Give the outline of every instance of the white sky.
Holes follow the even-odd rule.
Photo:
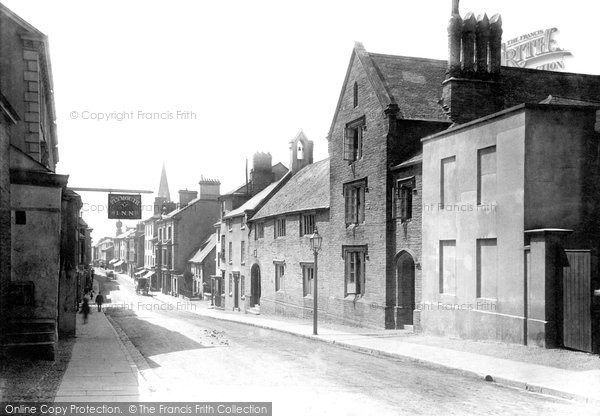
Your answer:
[[[58,172],[70,174],[69,186],[129,188],[157,191],[161,166],[165,162],[173,201],[177,199],[177,189],[197,189],[200,175],[221,179],[223,193],[245,181],[244,162],[257,151],[271,152],[274,162],[288,163],[288,143],[301,127],[315,144],[315,161],[327,157],[327,134],[355,40],[363,42],[368,51],[401,55],[445,59],[447,48],[446,27],[452,0],[426,0],[410,2],[399,0],[343,1],[307,0],[301,2],[252,0],[209,1],[187,0],[2,0],[4,4],[49,36],[54,79],[60,158]],[[502,13],[505,40],[540,29],[559,27],[557,45],[574,53],[566,63],[566,71],[600,74],[600,61],[594,34],[600,5],[590,0],[557,1],[461,0],[460,13]],[[93,211],[94,204],[106,205],[106,194],[81,193],[87,210],[82,216],[94,229],[95,240],[114,233],[114,222]],[[134,112],[134,119],[119,122],[71,119],[71,112]],[[175,112],[179,110],[196,112],[197,120],[139,120],[137,112]],[[150,205],[154,196],[145,196],[144,203]]]

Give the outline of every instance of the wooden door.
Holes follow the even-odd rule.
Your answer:
[[[591,307],[591,254],[589,250],[565,250],[569,265],[563,268],[563,338],[565,347],[588,352],[592,352]]]

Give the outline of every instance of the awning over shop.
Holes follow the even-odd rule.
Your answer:
[[[148,271],[148,273],[147,273],[142,277],[147,279],[151,277],[156,273],[153,271]]]
[[[147,272],[147,270],[143,269],[139,271],[135,273],[134,272],[134,276],[141,276],[143,274]]]
[[[119,262],[114,263],[115,268],[116,267],[120,266],[125,262],[122,260],[117,261]]]
[[[108,263],[112,265],[113,264],[117,262],[118,261],[120,260],[116,258],[114,258]]]

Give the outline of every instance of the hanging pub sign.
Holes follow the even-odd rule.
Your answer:
[[[141,208],[142,206],[140,194],[111,194],[108,195],[108,219],[123,219],[130,220],[141,219]]]

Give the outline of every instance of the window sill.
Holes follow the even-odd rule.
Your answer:
[[[241,264],[243,267],[245,265],[245,261],[241,261],[240,265]]]
[[[497,303],[498,301],[498,299],[496,298],[492,298],[478,297],[474,299],[479,302],[480,301],[490,303]]]

